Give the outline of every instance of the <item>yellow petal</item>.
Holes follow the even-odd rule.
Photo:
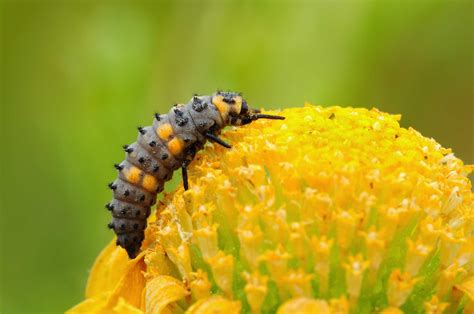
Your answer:
[[[456,286],[459,290],[463,291],[469,298],[469,299],[474,301],[474,276],[469,278],[462,283]]]
[[[67,311],[67,313],[108,313],[114,310],[121,298],[131,306],[140,309],[142,292],[145,285],[145,279],[143,273],[146,268],[143,258],[145,253],[143,252],[133,260],[129,260],[125,251],[121,248],[117,248],[114,242],[111,242],[102,252],[97,259],[90,276],[86,293],[87,299],[81,303]],[[117,265],[117,269],[113,268]],[[102,279],[101,274],[104,274]]]
[[[114,239],[105,247],[97,258],[93,266],[87,283],[86,292],[86,297],[89,298],[100,295],[107,291],[112,291],[122,276],[127,266],[129,259],[125,251],[116,245]]]
[[[425,314],[442,314],[444,311],[449,305],[449,303],[444,302],[440,302],[437,296],[434,295],[430,300],[424,303],[425,310]]]
[[[117,313],[137,314],[142,314],[145,313],[141,310],[133,306],[127,302],[122,298],[120,298],[117,305],[114,307],[113,311]]]
[[[145,305],[146,313],[155,313],[157,314],[165,312],[165,309],[171,304],[177,301],[182,299],[190,293],[186,290],[181,282],[174,278],[170,276],[157,276],[147,282],[146,286],[145,299]]]
[[[296,314],[294,313],[303,314],[309,314],[313,313],[324,314],[329,314],[330,310],[329,306],[325,300],[319,300],[303,297],[300,298],[294,298],[287,301],[281,305],[278,309],[277,314]]]
[[[213,296],[206,299],[202,299],[193,304],[186,312],[186,314],[239,314],[241,309],[241,305],[239,301],[232,301],[223,297],[219,296]]]
[[[190,284],[189,284],[193,298],[196,300],[203,299],[209,297],[211,289],[211,283],[209,282],[207,273],[203,271],[199,268],[198,271],[191,274],[192,278]]]
[[[331,313],[338,314],[348,314],[349,312],[349,303],[345,296],[342,296],[336,299],[331,299],[329,303],[330,303]]]
[[[464,310],[464,313],[474,313],[474,276],[469,278],[462,283],[458,285],[456,285],[456,288],[465,293],[466,295],[469,299]]]
[[[215,256],[207,260],[207,261],[211,267],[214,278],[218,286],[225,292],[227,296],[231,296],[232,294],[233,273],[234,267],[234,257],[231,255],[226,255],[223,251],[219,251]]]
[[[253,313],[259,313],[262,305],[264,303],[268,290],[267,285],[268,281],[268,277],[260,275],[257,271],[251,274],[244,272],[242,275],[247,283],[246,284],[244,290],[246,294],[248,302]]]
[[[70,309],[65,312],[66,314],[87,313],[99,313],[104,307],[107,300],[108,294],[104,294],[103,296],[95,298],[91,298],[87,299]]]
[[[415,278],[408,273],[407,272],[403,273],[399,269],[395,269],[391,274],[389,278],[388,289],[387,293],[388,297],[389,304],[395,307],[401,306],[405,302],[407,297],[411,293],[414,286],[419,280],[419,278]]]
[[[145,287],[144,271],[147,268],[143,259],[144,255],[144,251],[135,258],[135,259],[128,261],[127,266],[122,276],[109,297],[105,308],[113,309],[118,302],[119,298],[122,298],[135,307],[140,308],[142,297],[142,292]]]
[[[402,313],[404,312],[399,309],[395,307],[389,307],[391,308],[387,308],[382,311],[381,314],[404,314]]]

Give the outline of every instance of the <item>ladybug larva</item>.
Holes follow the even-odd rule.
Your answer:
[[[111,211],[113,218],[108,226],[117,234],[117,244],[126,250],[130,258],[135,258],[141,246],[151,206],[156,202],[156,195],[163,190],[165,182],[171,179],[174,171],[181,167],[184,189],[188,190],[187,167],[204,144],[208,140],[228,148],[232,147],[218,136],[223,128],[230,125],[238,126],[248,124],[259,119],[285,119],[281,116],[263,114],[258,110],[250,108],[239,93],[229,92],[218,92],[210,96],[195,96],[185,105],[176,105],[166,114],[156,114],[152,126],[138,128],[139,133],[137,141],[130,145],[123,145],[126,155],[125,161],[114,165],[119,173],[117,179],[108,185],[113,191],[113,199],[110,203],[106,204],[106,208]]]

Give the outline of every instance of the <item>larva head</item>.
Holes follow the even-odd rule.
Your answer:
[[[283,120],[286,118],[282,116],[281,116],[265,114],[260,113],[260,109],[253,109],[247,106],[248,105],[244,102],[242,105],[242,109],[240,114],[235,117],[234,116],[231,120],[231,124],[234,125],[243,125],[248,124],[256,120],[261,119],[266,119]]]
[[[221,92],[219,91],[212,96],[212,102],[219,112],[224,121],[230,123],[232,118],[240,114],[242,106],[245,102],[242,97],[239,93],[231,92]]]
[[[216,107],[219,111],[224,120],[229,124],[238,126],[248,124],[258,119],[285,119],[281,116],[262,114],[260,112],[260,110],[256,109],[250,108],[247,103],[242,97],[239,93],[231,92],[217,92],[212,98],[212,102]]]

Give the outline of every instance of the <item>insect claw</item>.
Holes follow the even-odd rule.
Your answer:
[[[182,168],[182,172],[183,186],[185,191],[188,190],[189,186],[188,181],[188,177],[186,165],[187,164],[183,163]]]

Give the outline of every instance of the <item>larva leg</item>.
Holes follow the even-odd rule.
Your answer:
[[[182,174],[183,184],[184,190],[188,190],[189,184],[188,186],[188,182],[187,167],[186,169],[187,165],[188,164],[184,163],[182,165]]]
[[[231,145],[227,143],[218,137],[211,133],[206,133],[205,135],[209,140],[218,144],[222,146],[227,148],[231,148]]]

